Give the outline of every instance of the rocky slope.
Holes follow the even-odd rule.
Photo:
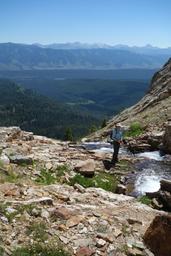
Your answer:
[[[152,79],[149,91],[137,104],[125,110],[110,120],[105,128],[92,135],[90,138],[94,138],[97,139],[101,137],[105,136],[106,132],[113,127],[115,123],[120,122],[124,125],[129,125],[134,122],[138,122],[142,124],[142,125],[146,131],[163,131],[164,126],[167,121],[171,118],[171,58],[160,71],[156,73]]]
[[[93,153],[65,142],[49,139],[45,137],[36,136],[31,133],[25,132],[16,127],[6,128],[0,127],[0,145],[1,149],[0,160],[0,171],[1,175],[0,182],[0,255],[69,255],[61,252],[55,253],[56,247],[65,248],[72,255],[82,256],[99,255],[114,255],[118,256],[133,255],[151,256],[153,255],[145,246],[143,242],[143,236],[147,228],[156,215],[160,215],[162,213],[138,202],[135,198],[108,192],[100,188],[85,188],[76,183],[74,186],[69,186],[67,182],[75,176],[77,170],[82,171],[84,176],[87,169],[96,172],[105,172],[102,165],[103,155]],[[36,252],[40,252],[36,254],[31,254],[33,247]],[[30,254],[23,254],[27,248],[28,253],[28,247]],[[39,254],[42,249],[45,254]],[[87,168],[83,165],[88,162]],[[49,254],[51,249],[54,254]],[[48,250],[47,254],[44,252]]]

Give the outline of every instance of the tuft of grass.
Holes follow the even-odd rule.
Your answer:
[[[135,137],[141,135],[143,133],[143,129],[142,125],[138,122],[133,122],[130,126],[128,131],[125,132],[124,136],[127,137]]]
[[[55,183],[56,180],[53,174],[54,173],[52,173],[49,171],[45,169],[42,169],[39,177],[38,178],[37,177],[35,181],[40,184],[50,185],[51,184]]]
[[[0,245],[0,256],[3,256],[4,254],[4,250]]]
[[[142,196],[138,198],[138,202],[140,202],[147,205],[151,205],[152,200],[148,197],[145,195],[143,196]]]
[[[26,233],[27,235],[31,235],[35,241],[42,241],[42,242],[48,239],[47,228],[46,224],[45,223],[41,221],[42,222],[34,222],[29,226],[27,228]]]
[[[5,180],[7,181],[5,182],[15,183],[21,178],[22,178],[20,174],[15,173],[13,170],[9,170],[8,172],[8,176],[7,174]]]
[[[53,184],[57,182],[60,182],[61,177],[65,175],[65,173],[70,171],[70,168],[66,165],[63,165],[59,166],[55,169],[53,171],[53,169],[49,171],[50,170],[44,169],[46,168],[41,169],[40,176],[34,180],[37,182],[37,183],[47,185]]]
[[[77,183],[81,185],[86,188],[91,187],[101,188],[107,191],[115,192],[118,182],[117,176],[104,173],[98,173],[92,178],[88,178],[81,175],[82,174],[77,174],[72,178],[71,179],[69,184],[73,186],[73,185]]]
[[[50,244],[34,243],[33,245],[29,245],[24,247],[17,248],[13,251],[11,256],[46,256],[70,256],[70,254],[62,248],[62,246],[54,244]]]
[[[29,205],[19,205],[15,207],[11,207],[16,211],[10,212],[7,211],[7,207],[10,207],[10,204],[5,203],[1,203],[3,204],[0,204],[0,214],[5,216],[8,220],[9,223],[11,223],[15,217],[19,214],[23,214],[25,210],[29,215],[32,215],[32,210],[37,207],[33,204]]]

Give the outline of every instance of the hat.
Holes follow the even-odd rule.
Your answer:
[[[115,126],[118,127],[122,127],[121,123],[116,123]]]

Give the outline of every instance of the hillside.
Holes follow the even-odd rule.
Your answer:
[[[36,79],[35,78],[25,79],[16,79],[17,82],[27,88],[33,89],[34,90],[53,99],[71,106],[75,109],[79,109],[80,111],[87,112],[94,116],[97,116],[102,119],[106,117],[111,117],[114,113],[116,114],[125,108],[130,106],[138,101],[144,95],[147,90],[148,86],[148,81],[130,80],[131,81],[114,80],[92,79],[69,79],[57,80],[46,78],[42,78],[40,77]]]
[[[111,119],[108,123],[106,127],[102,130],[93,135],[93,138],[97,138],[103,136],[107,130],[111,129],[115,123],[120,122],[125,125],[129,125],[134,122],[138,122],[142,124],[143,127],[147,130],[163,130],[163,127],[166,121],[170,120],[171,116],[171,59],[163,66],[164,67],[153,76],[149,90],[147,94],[135,105],[125,110],[120,114]]]
[[[102,155],[100,158],[92,152],[88,152],[81,148],[70,147],[69,143],[34,135],[34,134],[22,131],[18,127],[0,128],[0,146],[2,149],[0,153],[0,169],[1,173],[0,182],[0,230],[1,236],[0,251],[0,255],[5,256],[9,255],[14,256],[75,256],[83,256],[114,255],[121,256],[136,255],[149,256],[153,255],[146,247],[143,241],[143,236],[154,217],[163,213],[139,202],[135,198],[121,194],[115,194],[117,183],[123,176],[105,172],[102,162]],[[77,168],[81,163],[85,172],[93,171],[94,176],[91,178],[84,177],[84,173],[80,175]],[[127,172],[127,166],[132,162],[127,158],[124,159],[120,168],[120,173]],[[85,181],[85,187],[77,183],[81,181]],[[92,163],[88,165],[84,164]]]
[[[102,48],[90,49],[52,49],[39,47],[35,45],[29,45],[9,43],[0,43],[0,70],[19,70],[54,69],[77,69],[81,68],[88,69],[118,69],[141,68],[146,68],[150,69],[155,68],[159,68],[166,61],[167,55],[163,54],[154,56],[132,52],[128,50],[118,49],[106,49]]]
[[[22,87],[8,80],[2,80],[1,78],[0,83],[0,126],[12,126],[17,125],[28,131],[32,131],[38,134],[44,135],[55,138],[59,138],[64,139],[65,133],[68,128],[71,128],[73,132],[74,138],[78,138],[89,132],[91,126],[99,123],[99,120],[90,116],[90,115],[81,113],[75,109],[74,110],[70,107],[52,100],[44,96],[39,95],[31,90],[22,88]]]

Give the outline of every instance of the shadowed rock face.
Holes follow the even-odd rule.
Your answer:
[[[154,254],[156,256],[170,256],[171,254],[171,216],[156,216],[155,218],[148,229],[147,230],[144,236],[144,241],[145,243]]]
[[[169,122],[166,127],[165,133],[163,139],[163,148],[166,153],[170,153],[171,155],[171,122]]]
[[[120,122],[124,125],[129,125],[133,122],[138,121],[143,125],[146,130],[153,130],[157,131],[159,130],[163,130],[164,123],[169,119],[171,111],[171,58],[169,60],[160,71],[159,71],[153,76],[149,90],[145,96],[135,105],[125,110],[120,114],[116,116],[108,122],[107,126],[103,129],[93,134],[91,137],[95,139],[105,136],[106,132],[113,127],[115,123]]]

